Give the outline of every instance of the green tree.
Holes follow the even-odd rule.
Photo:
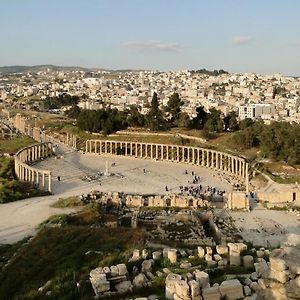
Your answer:
[[[207,112],[205,111],[203,106],[200,106],[196,108],[197,116],[193,118],[192,123],[192,127],[196,129],[203,129],[205,123],[207,118]]]
[[[154,131],[165,129],[165,121],[163,117],[163,114],[159,107],[158,97],[156,92],[154,92],[151,103],[151,107],[146,117],[146,121],[147,127]]]
[[[181,112],[179,116],[178,125],[178,127],[185,128],[189,128],[191,125],[191,121],[189,115],[185,112]]]
[[[127,121],[129,126],[134,127],[140,127],[144,126],[145,122],[144,116],[140,113],[138,108],[136,105],[133,105],[126,111],[127,115]]]
[[[204,125],[204,129],[205,129],[209,132],[219,132],[223,131],[223,122],[221,118],[221,111],[218,110],[214,108],[211,108],[207,117],[206,121]]]
[[[169,113],[170,117],[170,122],[171,126],[178,126],[178,122],[180,117],[181,109],[181,107],[184,103],[180,98],[178,93],[173,93],[169,98],[169,100],[166,107],[166,112]]]
[[[233,111],[228,114],[228,115],[224,117],[223,121],[224,123],[224,128],[226,132],[228,130],[233,131],[237,131],[239,128],[239,124],[237,120],[237,114]]]

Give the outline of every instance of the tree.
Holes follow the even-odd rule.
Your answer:
[[[207,111],[206,113],[203,106],[200,106],[196,108],[197,115],[192,121],[192,127],[196,129],[203,129],[203,127],[207,117]]]
[[[178,122],[180,117],[181,109],[181,107],[184,103],[180,98],[178,93],[175,93],[169,97],[169,100],[167,104],[166,111],[167,112],[170,114],[170,122],[172,126],[178,126]]]
[[[140,113],[138,108],[136,105],[132,105],[129,110],[126,111],[127,115],[127,122],[129,126],[134,127],[140,127],[144,126],[145,122],[144,116]]]
[[[207,117],[207,119],[204,125],[204,129],[205,129],[209,132],[219,132],[223,131],[223,122],[221,118],[221,111],[218,110],[214,108],[211,108]]]
[[[81,109],[76,105],[74,106],[72,106],[68,111],[67,110],[65,114],[70,118],[77,119],[81,111]]]
[[[223,120],[224,124],[224,130],[226,131],[228,130],[233,131],[237,131],[239,129],[239,125],[237,119],[237,114],[233,111],[226,116],[225,116]]]
[[[185,112],[181,112],[179,116],[178,125],[178,127],[187,128],[189,128],[191,124],[191,121],[188,114]]]
[[[152,131],[156,131],[160,129],[164,129],[165,127],[165,123],[162,112],[159,107],[159,104],[157,94],[158,93],[154,92],[151,103],[151,107],[146,117],[146,121],[147,127],[151,129]]]
[[[246,128],[251,127],[254,123],[254,121],[250,118],[246,118],[242,120],[239,123],[239,127],[242,131],[243,130]]]

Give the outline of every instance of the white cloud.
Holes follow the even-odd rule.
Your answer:
[[[245,45],[250,44],[253,40],[254,39],[250,36],[237,36],[233,38],[232,43],[235,45]]]
[[[291,40],[291,45],[294,46],[300,46],[300,39],[296,39],[292,41]]]
[[[182,50],[182,46],[181,46],[177,43],[165,43],[158,40],[150,40],[148,41],[130,41],[123,44],[122,46],[131,49],[139,51],[154,51],[173,52],[179,52]]]

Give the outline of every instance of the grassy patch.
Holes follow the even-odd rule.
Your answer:
[[[0,275],[0,299],[45,299],[45,294],[37,292],[38,288],[44,285],[50,279],[49,289],[52,293],[46,299],[91,299],[94,293],[88,280],[90,270],[100,265],[105,265],[124,262],[124,258],[123,253],[134,245],[142,245],[144,240],[144,235],[143,231],[136,229],[118,228],[114,229],[104,228],[89,228],[85,226],[66,226],[42,229],[38,234],[28,245],[24,245],[13,258],[10,264]],[[81,287],[80,291],[76,287],[76,282],[81,282]]]
[[[70,196],[72,197],[64,198],[59,198],[52,206],[52,207],[57,208],[62,208],[75,207],[84,205],[84,203],[80,200],[79,196]]]
[[[0,203],[5,203],[15,201],[26,198],[40,196],[49,195],[49,192],[42,191],[35,188],[32,184],[28,182],[24,182],[16,180],[14,170],[14,159],[5,157],[0,157]]]
[[[21,137],[14,137],[10,139],[0,139],[0,153],[9,153],[10,155],[14,155],[17,151],[24,147],[31,145],[32,144],[36,142],[31,138],[27,136],[23,136]]]

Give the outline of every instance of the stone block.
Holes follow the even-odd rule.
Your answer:
[[[211,247],[206,247],[206,254],[212,255],[213,252]]]
[[[239,281],[240,280],[235,279],[231,280],[223,281],[220,286],[220,290],[222,297],[227,297],[228,300],[232,300],[239,299],[244,297],[243,291],[243,287]]]
[[[181,280],[181,275],[176,274],[172,273],[171,273],[167,275],[165,282],[166,287],[165,291],[165,295],[167,300],[173,300],[173,295],[174,295],[176,291],[175,288],[175,284],[176,282]]]
[[[218,245],[217,244],[216,249],[217,254],[221,255],[228,254],[228,247],[225,245]]]
[[[254,263],[255,270],[258,277],[260,277],[267,278],[268,274],[269,267],[268,266],[265,260],[263,259],[261,259],[261,261],[257,263]]]
[[[279,282],[283,284],[287,282],[289,278],[289,273],[286,271],[280,271],[272,269],[269,269],[268,276],[268,278]]]
[[[205,254],[205,251],[203,247],[199,246],[197,247],[198,257],[203,258]]]
[[[168,259],[169,259],[171,263],[176,263],[177,261],[177,249],[169,249],[168,252]]]
[[[134,287],[137,288],[141,288],[146,286],[147,284],[147,280],[146,276],[142,273],[141,273],[134,277],[134,278],[132,282]]]
[[[209,276],[206,272],[197,270],[194,273],[195,278],[196,282],[198,282],[201,288],[204,288],[209,287]]]
[[[223,259],[222,258],[219,254],[214,254],[213,257],[215,261],[219,261]]]
[[[152,267],[154,263],[153,259],[149,259],[151,260],[144,260],[142,263],[142,272],[150,272],[152,269]]]
[[[253,256],[249,255],[245,255],[244,257],[243,255],[243,265],[245,268],[249,268],[249,269],[254,267],[254,260]]]
[[[245,296],[250,296],[251,294],[251,290],[249,286],[244,286],[243,288]]]
[[[196,298],[195,297],[200,295],[200,285],[197,281],[193,280],[188,283],[189,285],[192,299]]]
[[[270,263],[270,268],[274,270],[276,270],[280,272],[286,270],[287,268],[286,263],[283,259],[276,257],[272,257],[272,255],[269,259]]]
[[[189,286],[187,282],[183,280],[180,280],[175,282],[175,292],[180,298],[185,299],[189,298]]]
[[[147,249],[143,249],[142,252],[142,257],[143,259],[147,259],[148,255],[149,254]]]
[[[140,259],[140,250],[138,249],[134,249],[136,250],[133,250],[132,260],[136,260]]]
[[[131,281],[123,281],[115,285],[115,287],[116,291],[120,294],[124,294],[129,292],[132,291],[133,287],[133,284],[132,286]]]
[[[206,262],[211,261],[212,261],[212,256],[209,254],[205,254],[205,260]]]
[[[127,268],[125,264],[119,264],[117,265],[118,271],[119,276],[126,275],[128,274],[128,272]]]
[[[220,300],[221,298],[221,294],[219,288],[219,286],[215,286],[217,287],[211,287],[205,288],[202,290],[202,294],[203,300]]]
[[[163,254],[159,251],[156,251],[152,253],[152,256],[153,260],[157,260],[161,259],[162,255]]]
[[[112,277],[119,276],[119,270],[117,266],[112,266],[110,267],[111,275]]]
[[[258,290],[258,283],[256,282],[252,282],[250,285],[251,290],[255,292]]]
[[[264,251],[260,250],[257,250],[256,253],[258,258],[263,258],[264,256]]]
[[[180,264],[180,268],[183,269],[188,269],[192,267],[192,264],[189,262],[183,262]]]

